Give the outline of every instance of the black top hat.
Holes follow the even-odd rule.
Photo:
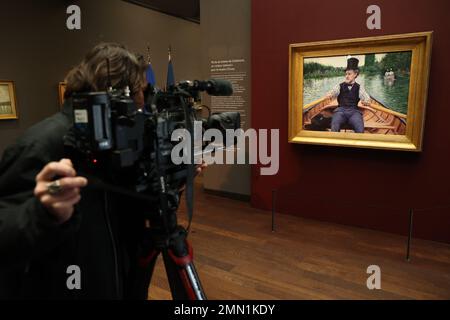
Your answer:
[[[360,71],[359,70],[358,66],[359,60],[356,58],[352,57],[347,60],[347,69],[346,67],[345,71],[350,70]]]

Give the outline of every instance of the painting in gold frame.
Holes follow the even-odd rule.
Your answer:
[[[64,103],[64,96],[66,88],[66,83],[64,82],[59,82],[58,86],[58,90],[59,104],[62,109],[62,107]]]
[[[17,105],[17,101],[16,99],[14,82],[9,80],[0,80],[0,120],[5,119],[18,119]]]
[[[411,151],[422,152],[422,142],[428,86],[431,52],[432,32],[417,33],[294,44],[289,45],[289,143],[295,143]],[[356,81],[347,83],[347,74],[356,69]],[[372,90],[361,91],[366,85]],[[356,67],[352,66],[351,61],[356,59]],[[345,105],[353,106],[356,110],[352,110]],[[388,102],[383,101],[379,96],[386,98]],[[358,83],[364,81],[364,86]],[[360,125],[363,121],[362,131]]]

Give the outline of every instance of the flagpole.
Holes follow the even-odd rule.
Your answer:
[[[171,45],[169,45],[168,52],[168,69],[167,73],[166,90],[175,85],[175,78],[172,61],[171,55],[172,49]]]
[[[154,72],[151,64],[150,49],[149,44],[147,47],[147,54],[148,52],[147,59],[148,64],[147,66],[146,75],[147,83],[153,86],[153,88],[156,84],[156,82]]]
[[[147,55],[148,53],[147,58],[147,62],[150,66],[151,63],[150,56],[150,48],[151,47],[147,46]]]

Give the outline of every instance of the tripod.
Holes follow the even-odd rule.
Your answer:
[[[150,114],[139,113],[129,118],[119,114],[112,130],[116,136],[114,152],[98,152],[96,145],[93,152],[82,150],[80,158],[84,160],[82,166],[88,174],[91,170],[106,180],[88,178],[91,186],[142,200],[158,210],[147,218],[145,228],[139,238],[136,257],[137,261],[133,261],[126,287],[126,296],[134,299],[147,300],[148,290],[158,256],[162,254],[173,300],[205,300],[206,298],[193,262],[193,250],[187,239],[188,231],[177,223],[177,213],[180,197],[180,188],[185,185],[186,191],[186,201],[190,224],[193,212],[193,182],[195,169],[194,158],[193,122],[195,118],[189,92],[183,92],[169,97],[163,96],[160,103],[165,107],[160,111],[157,106],[157,95],[150,97]],[[173,164],[171,157],[173,147],[172,130],[182,123],[172,113],[173,103],[176,107],[178,102],[181,106],[176,116],[184,116],[185,127],[189,133],[190,151],[187,155],[191,162],[182,166]],[[78,148],[69,149],[76,154],[72,158],[78,159]],[[101,169],[97,163],[104,164]],[[81,135],[84,141],[89,139]],[[71,140],[68,145],[72,147]],[[170,106],[172,111],[168,112]]]
[[[156,262],[160,254],[162,254],[173,300],[207,300],[195,267],[193,261],[193,251],[192,247],[186,238],[188,233],[184,227],[178,225],[177,220],[176,211],[177,205],[169,209],[168,214],[161,216],[153,217],[146,221],[146,224],[141,245],[138,254],[138,260],[134,277],[135,278],[132,290],[132,298],[146,300],[148,295],[148,290],[150,285]]]
[[[171,150],[171,143],[167,129],[166,120],[159,120],[156,105],[151,103],[154,120],[154,127],[156,139],[154,140],[155,160],[155,170],[157,174],[159,183],[158,215],[149,219],[145,229],[141,248],[138,254],[138,265],[136,269],[136,278],[135,286],[133,291],[138,299],[147,298],[148,290],[158,256],[162,254],[173,300],[207,300],[193,262],[193,250],[187,239],[188,231],[177,223],[177,213],[180,198],[179,185],[175,183],[176,188],[168,189],[168,175],[166,169],[172,167],[170,158],[166,149]],[[190,221],[192,217],[192,210],[194,167],[194,142],[191,134],[190,163],[185,170],[180,173],[185,174],[187,207]],[[193,125],[190,113],[191,104],[185,104],[185,98],[179,99],[184,108],[186,129],[193,134]],[[172,179],[179,181],[176,174],[172,174]]]

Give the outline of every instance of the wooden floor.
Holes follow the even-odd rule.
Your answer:
[[[411,262],[405,262],[405,237],[386,233],[304,219],[286,215],[278,215],[276,233],[271,232],[271,213],[251,208],[248,203],[202,193],[201,185],[197,182],[194,220],[189,238],[194,248],[194,260],[208,299],[450,299],[450,245],[415,239],[413,241]],[[161,259],[159,259],[149,292],[149,299],[172,299]],[[366,271],[369,265],[378,265],[381,269],[381,290],[369,290],[366,285],[368,275]],[[186,223],[184,210],[179,211],[180,221]]]

